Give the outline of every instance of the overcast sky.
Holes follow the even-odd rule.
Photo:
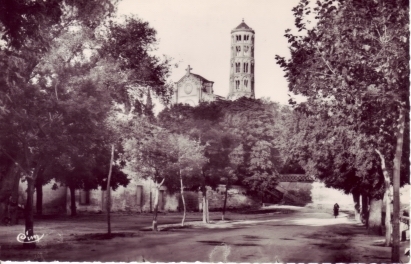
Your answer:
[[[244,17],[244,22],[255,31],[255,88],[256,98],[269,97],[273,101],[288,104],[288,88],[284,73],[276,63],[275,54],[289,57],[288,44],[283,32],[288,28],[294,28],[294,19],[291,9],[298,4],[298,0],[187,0],[124,0],[120,2],[118,11],[119,15],[135,14],[144,21],[148,21],[151,26],[157,30],[157,36],[159,40],[159,52],[174,58],[174,62],[179,64],[178,68],[174,68],[171,79],[174,83],[183,76],[188,64],[193,68],[192,72],[200,75],[209,80],[214,82],[214,93],[226,97],[229,90],[230,42],[231,30],[238,26]]]

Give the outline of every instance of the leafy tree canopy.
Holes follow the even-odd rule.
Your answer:
[[[382,187],[380,161],[375,149],[382,151],[389,167],[393,167],[394,153],[397,140],[396,133],[401,111],[409,112],[409,32],[408,1],[376,1],[336,0],[318,1],[313,9],[307,0],[303,0],[293,9],[298,33],[294,34],[287,30],[285,35],[290,44],[291,59],[277,56],[277,63],[285,70],[291,92],[307,96],[307,102],[294,107],[299,112],[293,120],[297,121],[297,132],[290,141],[289,149],[295,152],[291,154],[303,163],[304,169],[323,179],[327,178],[327,182],[334,187],[350,191],[353,183],[364,184],[370,190],[377,186]],[[404,151],[402,155],[402,180],[409,178],[409,134],[408,126],[406,124]],[[314,26],[309,25],[305,17],[310,14],[315,16]],[[407,115],[405,120],[408,125],[409,119]]]

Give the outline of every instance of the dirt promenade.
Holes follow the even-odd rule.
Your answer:
[[[177,213],[164,214],[159,217],[161,232],[155,233],[147,231],[151,220],[150,214],[126,215],[114,214],[112,227],[115,237],[107,240],[102,234],[106,231],[104,215],[90,215],[73,218],[64,217],[36,220],[35,233],[43,236],[36,249],[24,251],[16,239],[18,233],[22,233],[24,226],[0,227],[0,260],[22,261],[26,260],[47,261],[123,261],[178,262],[182,261],[189,262],[201,261],[206,262],[326,262],[390,262],[390,249],[377,244],[384,238],[367,234],[367,230],[343,213],[336,219],[328,213],[305,208],[278,206],[252,213],[227,213],[228,221],[219,221],[221,213],[211,213],[213,223],[205,225],[200,222],[201,213],[188,213],[188,222],[185,228],[180,228],[181,215]],[[407,243],[403,242],[402,247],[406,247]],[[408,262],[406,258],[402,260]]]

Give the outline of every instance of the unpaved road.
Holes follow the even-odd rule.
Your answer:
[[[22,245],[16,241],[17,233],[22,232],[23,226],[0,227],[0,260],[75,261],[117,261],[128,262],[132,261],[169,262],[221,262],[329,262],[390,262],[390,249],[374,244],[384,238],[368,234],[365,228],[342,213],[336,220],[328,213],[305,208],[283,207],[275,207],[255,214],[233,213],[228,214],[229,221],[218,221],[219,213],[212,213],[213,223],[205,225],[198,222],[191,222],[201,218],[200,213],[192,213],[188,215],[189,227],[181,228],[177,225],[182,217],[178,214],[168,214],[159,216],[159,224],[164,224],[162,232],[140,231],[150,225],[151,215],[135,215],[129,216],[113,215],[113,231],[117,236],[110,239],[103,239],[101,235],[95,234],[105,232],[104,215],[92,215],[75,218],[42,219],[37,222],[36,233],[45,235],[35,250],[22,250]]]

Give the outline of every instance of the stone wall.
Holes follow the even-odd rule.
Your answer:
[[[66,213],[66,209],[64,205],[66,202],[66,187],[62,186],[60,186],[54,182],[52,182],[42,187],[43,195],[43,201],[42,210],[43,214],[62,214]],[[34,205],[36,205],[36,192],[34,195]],[[52,189],[53,185],[57,186],[57,189]]]
[[[280,182],[277,187],[276,189],[281,192],[283,193],[283,199],[279,202],[282,204],[291,205],[295,205],[304,206],[310,203],[312,203],[312,191],[313,187],[312,183],[306,182]]]
[[[65,208],[66,201],[66,197],[67,189],[65,186],[61,186],[53,180],[47,184],[42,187],[43,197],[42,209],[42,213],[46,215],[57,214],[62,214],[66,213],[66,206]],[[27,192],[26,194],[27,186],[27,181],[21,181],[19,185],[19,203],[25,206],[26,202]],[[36,192],[34,192],[33,199],[33,205],[36,206],[36,202],[37,198]],[[53,186],[58,187],[53,189]],[[36,211],[36,207],[34,210]]]
[[[131,180],[127,187],[118,187],[115,191],[111,191],[112,206],[111,209],[114,212],[149,212],[154,209],[155,190],[153,181],[147,180],[139,180],[137,181]],[[106,191],[99,189],[97,190],[91,190],[87,192],[83,190],[76,190],[75,194],[76,196],[76,207],[78,212],[106,212]],[[162,186],[159,193],[159,211],[177,211],[179,203],[178,199],[175,195],[171,195],[167,193],[166,187]],[[70,212],[70,192],[67,192],[67,207],[68,215]]]
[[[260,201],[246,194],[246,189],[240,186],[232,186],[228,191],[227,203],[226,207],[229,209],[236,208],[245,208],[250,207],[259,206]],[[209,210],[219,210],[223,208],[225,191],[225,185],[220,185],[215,189],[217,190],[213,190],[207,186],[207,195],[209,202]],[[202,195],[200,192],[199,199],[199,203],[201,203]]]

